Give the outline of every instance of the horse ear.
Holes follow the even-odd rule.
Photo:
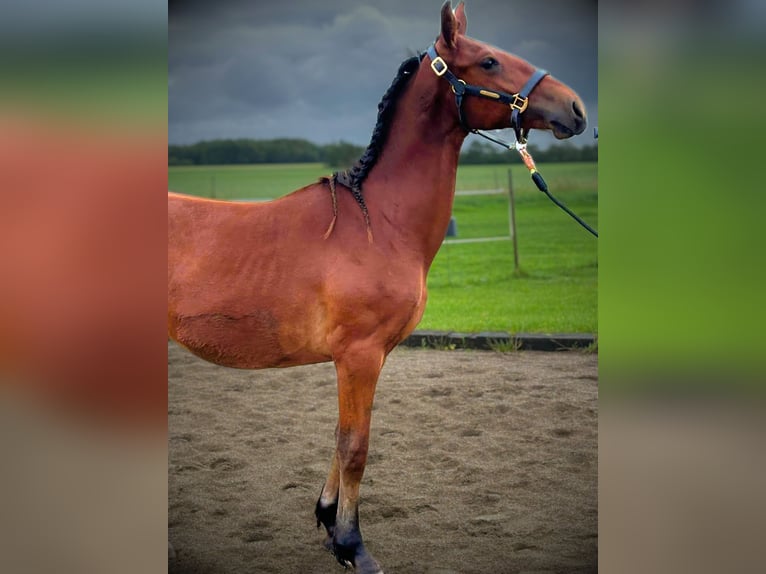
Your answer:
[[[443,5],[441,9],[441,34],[448,48],[455,48],[459,25],[451,6],[451,0],[447,0]]]
[[[457,21],[459,25],[458,30],[459,34],[466,34],[467,22],[465,12],[465,4],[461,1],[455,10],[455,16]]]

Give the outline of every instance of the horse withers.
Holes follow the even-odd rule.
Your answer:
[[[521,130],[550,130],[560,140],[583,132],[586,124],[584,105],[574,91],[548,74],[539,74],[528,95],[520,94],[537,69],[522,59],[466,36],[466,16],[462,2],[453,13],[449,0],[441,8],[441,32],[428,52],[404,61],[379,107],[378,121],[366,152],[349,172],[337,173],[271,202],[249,204],[219,201],[168,194],[168,326],[170,337],[207,361],[231,367],[254,369],[333,361],[336,368],[339,413],[335,453],[314,512],[327,533],[326,545],[342,563],[364,574],[383,571],[365,547],[359,527],[359,486],[366,465],[373,399],[379,375],[388,354],[415,329],[426,306],[426,275],[445,235],[452,211],[459,151],[470,130],[510,128],[514,115]],[[463,94],[453,89],[449,77],[468,87]]]

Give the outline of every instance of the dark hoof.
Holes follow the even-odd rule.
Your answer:
[[[315,514],[317,521],[317,528],[324,526],[327,533],[330,538],[334,536],[337,508],[338,507],[337,502],[326,507],[322,506],[321,499],[317,501],[315,509]]]
[[[354,567],[355,574],[383,574],[383,570],[374,558],[370,554],[365,551],[363,557],[357,557]]]
[[[363,544],[352,546],[344,546],[335,542],[332,546],[332,551],[339,563],[346,568],[353,568],[356,574],[383,574],[383,570],[378,563],[365,548]]]
[[[334,555],[335,554],[333,541],[331,536],[327,536],[323,542],[322,544],[324,549]]]

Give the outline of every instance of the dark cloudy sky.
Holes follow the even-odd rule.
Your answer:
[[[366,146],[375,122],[377,103],[391,82],[400,63],[414,52],[424,50],[439,32],[441,0],[267,0],[175,0],[169,4],[169,143],[191,143],[205,139],[298,137],[321,143],[343,140]],[[468,35],[516,54],[545,69],[577,91],[587,106],[590,127],[597,125],[597,2],[593,0],[466,0]],[[545,147],[553,138],[532,134],[531,142]],[[592,143],[592,129],[587,129],[577,143]]]

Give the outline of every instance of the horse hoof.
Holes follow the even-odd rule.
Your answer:
[[[382,569],[375,559],[374,559],[367,553],[357,557],[355,567],[355,574],[383,574]]]
[[[333,542],[332,538],[328,536],[325,539],[322,543],[324,549],[333,554],[334,554],[334,549]]]

